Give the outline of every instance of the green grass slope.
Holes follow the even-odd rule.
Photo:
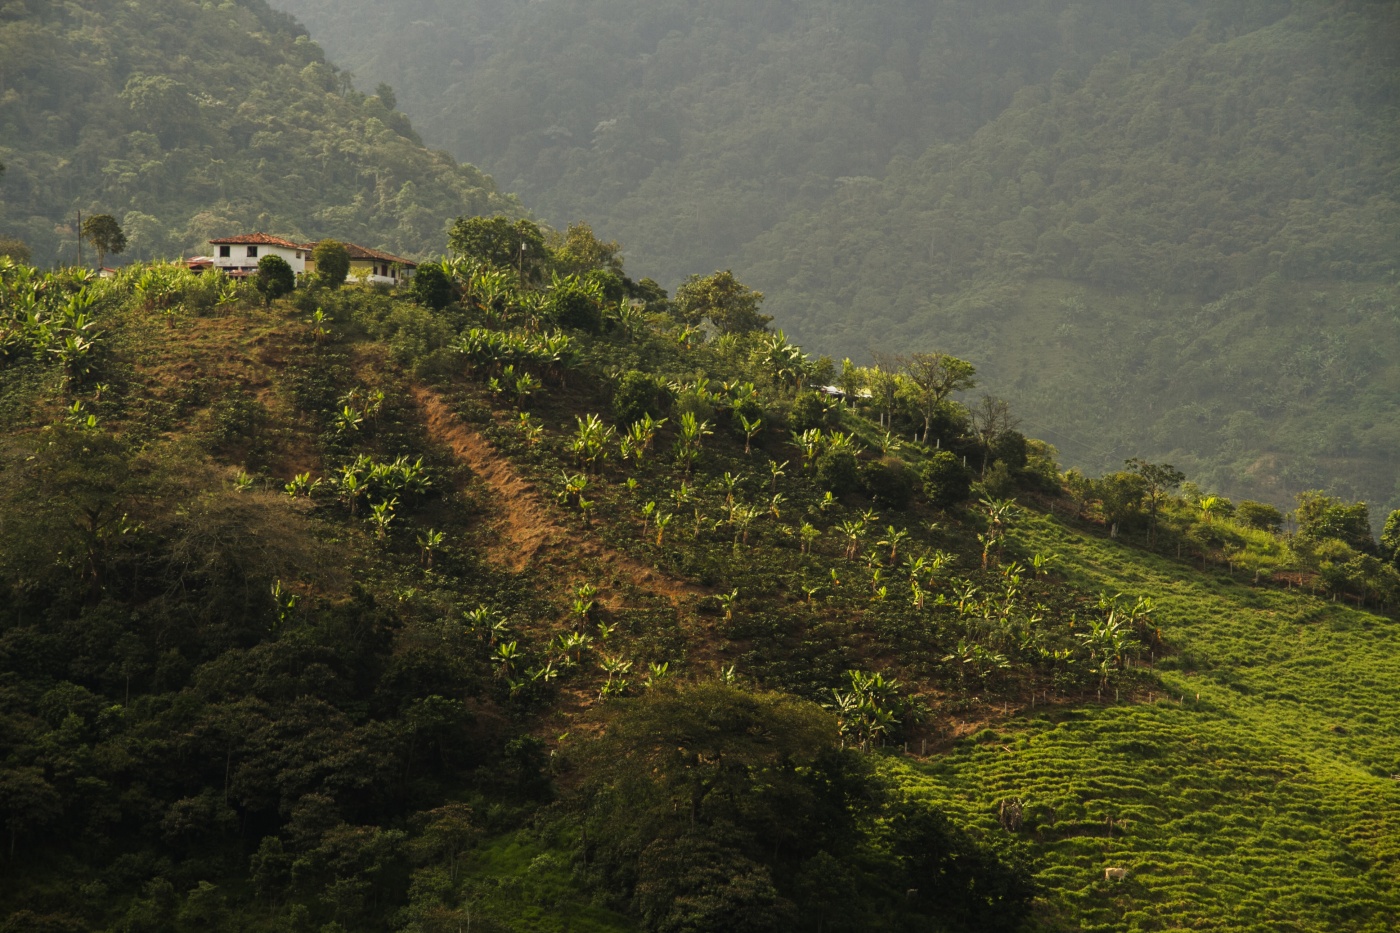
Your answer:
[[[1048,894],[1049,915],[1082,930],[1384,931],[1400,916],[1400,784],[1393,775],[1400,771],[1400,631],[1393,621],[1286,591],[1252,589],[1197,573],[1180,564],[1082,535],[1044,517],[1020,528],[1026,543],[1065,555],[1064,571],[1088,587],[1144,588],[1158,594],[1162,634],[1181,652],[1157,664],[1163,690],[1139,703],[1022,714],[961,744],[947,756],[924,764],[894,763],[903,780],[989,834],[1002,834],[996,820],[1000,801],[1019,797],[1027,812],[1023,829]],[[1123,880],[1105,880],[1104,868],[1127,868]]]

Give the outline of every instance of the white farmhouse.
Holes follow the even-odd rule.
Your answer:
[[[212,265],[235,277],[255,274],[261,257],[276,254],[286,261],[297,276],[305,274],[313,246],[308,244],[301,244],[264,233],[253,233],[209,240],[213,248]]]

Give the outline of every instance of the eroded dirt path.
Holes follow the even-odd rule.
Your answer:
[[[565,526],[556,514],[556,507],[543,496],[486,437],[463,421],[437,392],[424,386],[413,386],[413,396],[423,414],[431,438],[449,448],[493,493],[496,541],[487,552],[492,562],[518,573],[534,565],[560,566],[590,561],[605,565],[614,575],[644,593],[667,598],[675,606],[710,595],[705,589],[647,566]]]

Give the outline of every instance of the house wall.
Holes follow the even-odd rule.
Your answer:
[[[367,283],[395,285],[408,282],[412,277],[414,270],[381,261],[356,259],[351,261],[348,281],[362,281]],[[388,275],[381,274],[388,270]]]
[[[268,255],[277,255],[284,259],[297,275],[305,273],[310,254],[309,250],[295,250],[278,246],[256,245],[257,254],[254,258],[247,255],[251,246],[239,244],[228,245],[231,255],[227,257],[220,256],[221,245],[210,244],[215,266],[226,271],[237,270],[255,271],[261,258]]]

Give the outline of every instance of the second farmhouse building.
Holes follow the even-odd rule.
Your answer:
[[[276,255],[284,259],[298,277],[315,273],[314,251],[317,243],[301,243],[261,232],[211,239],[212,255],[189,261],[191,268],[219,268],[231,276],[240,277],[255,274],[260,260],[267,255]],[[349,281],[393,285],[410,281],[419,265],[412,260],[343,241],[350,260]]]

